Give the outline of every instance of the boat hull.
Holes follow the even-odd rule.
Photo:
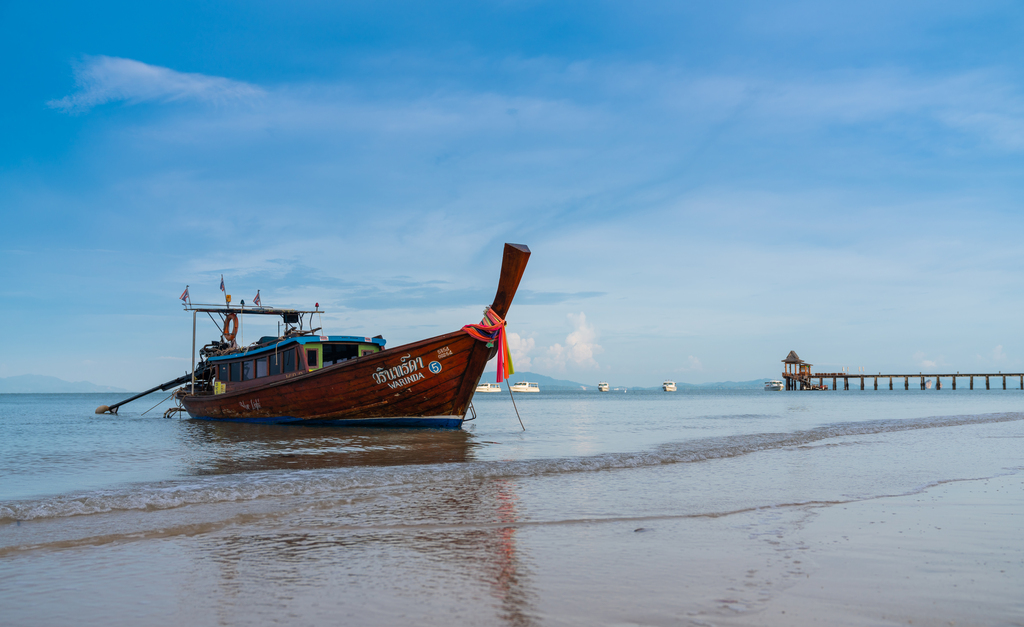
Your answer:
[[[251,386],[218,394],[185,395],[181,400],[186,412],[194,419],[272,424],[313,424],[359,426],[457,428],[461,426],[486,363],[494,351],[462,330],[398,347],[263,385]]]

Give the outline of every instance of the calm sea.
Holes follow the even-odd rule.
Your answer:
[[[479,418],[458,431],[353,429],[213,423],[162,417],[163,408],[140,400],[115,415],[95,415],[95,406],[116,402],[121,395],[0,395],[0,604],[6,625],[99,624],[405,624],[711,624],[756,612],[807,569],[775,556],[818,508],[919,494],[950,482],[1014,477],[1023,469],[1024,395],[1020,390],[767,392],[753,391],[553,392],[515,396],[526,430],[522,431],[507,394],[478,394],[473,403]],[[747,570],[772,583],[743,588]],[[687,565],[703,559],[707,565],[703,575]]]

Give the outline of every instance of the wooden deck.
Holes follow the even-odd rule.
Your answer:
[[[943,389],[942,379],[946,379],[951,381],[953,391],[957,389],[957,379],[968,379],[969,389],[974,390],[975,379],[984,379],[985,390],[991,389],[991,380],[996,379],[997,386],[1001,382],[1002,389],[1007,390],[1007,379],[1018,382],[1018,387],[1008,389],[1024,389],[1024,373],[956,373],[870,374],[862,373],[854,374],[842,372],[836,373],[820,373],[814,372],[801,374],[785,372],[783,374],[787,390],[828,389],[827,380],[831,379],[831,390],[837,390],[839,379],[843,382],[842,390],[849,390],[850,380],[859,381],[860,390],[866,389],[864,380],[870,380],[873,389],[878,390],[879,379],[888,380],[888,390],[894,390],[893,380],[903,379],[904,390],[910,390],[910,380],[915,380],[915,386],[919,385],[921,390],[925,390],[927,379],[933,379],[935,383],[934,390]]]

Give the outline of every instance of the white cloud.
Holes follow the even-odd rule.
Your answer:
[[[992,352],[992,357],[994,361],[1003,361],[1007,359],[1007,357],[1003,349],[1002,345],[997,345]]]
[[[69,113],[82,112],[108,102],[125,101],[133,104],[148,101],[196,100],[210,102],[219,102],[251,99],[263,95],[263,90],[249,84],[220,77],[191,73],[185,73],[128,59],[103,56],[85,57],[75,71],[75,78],[78,91],[61,99],[48,101],[48,106]]]
[[[703,371],[704,367],[700,359],[690,354],[687,359],[687,364],[674,369],[673,372],[680,373],[685,373],[699,371]]]
[[[926,359],[925,352],[919,351],[914,354],[913,359],[918,362],[921,368],[926,369],[933,369],[941,363],[944,363],[944,359],[940,357],[936,359]]]
[[[579,315],[568,314],[567,318],[574,330],[567,335],[564,345],[557,343],[548,348],[546,357],[543,361],[549,367],[563,371],[570,362],[576,365],[595,368],[600,367],[593,356],[604,351],[600,345],[596,343],[597,333],[593,326],[587,324],[585,315],[582,311]]]
[[[532,338],[524,338],[516,333],[508,333],[508,340],[509,348],[512,354],[512,361],[515,368],[521,371],[529,370],[532,365],[532,360],[529,354],[535,347],[535,340]]]

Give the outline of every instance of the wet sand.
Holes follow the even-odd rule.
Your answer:
[[[758,612],[725,623],[739,625],[1024,625],[1024,478],[1017,474],[997,478],[946,483],[917,494],[817,509],[798,533],[800,546],[795,550],[781,552],[783,561],[798,562],[805,577],[793,579],[789,587],[766,602]]]
[[[730,515],[579,520],[541,523],[453,525],[413,523],[390,528],[328,529],[317,523],[323,502],[286,515],[250,512],[219,524],[92,537],[88,543],[8,553],[0,588],[23,590],[19,598],[5,597],[5,625],[272,624],[294,620],[301,624],[552,625],[1024,625],[1024,554],[1021,550],[1024,515],[1024,476],[1016,475],[945,483],[914,494],[838,504],[768,508]],[[497,486],[499,498],[516,499],[512,485]]]

